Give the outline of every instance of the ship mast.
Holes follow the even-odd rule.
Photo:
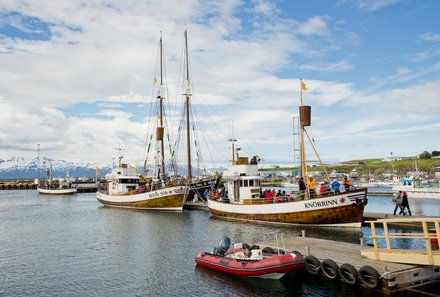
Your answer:
[[[310,126],[311,124],[311,107],[309,106],[303,105],[303,100],[302,96],[303,84],[302,80],[300,80],[300,88],[301,92],[300,99],[299,113],[300,119],[300,146],[301,168],[301,175],[304,179],[305,183],[306,182],[307,174],[306,159],[306,155],[304,138],[305,130],[305,126]]]
[[[187,174],[188,181],[191,181],[192,177],[191,151],[190,118],[190,89],[189,66],[189,56],[188,51],[187,32],[186,28],[184,33],[185,41],[185,93],[186,119],[187,135],[186,133],[187,146],[188,176]]]
[[[159,99],[159,127],[156,128],[156,140],[160,142],[161,152],[161,175],[162,180],[165,180],[165,161],[164,146],[164,142],[163,138],[164,136],[163,117],[163,103],[164,97],[162,96],[163,92],[164,85],[163,78],[163,50],[162,35],[160,38],[160,82],[159,93],[157,98]]]

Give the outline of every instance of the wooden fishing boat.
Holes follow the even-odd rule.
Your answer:
[[[196,265],[219,271],[237,276],[246,277],[256,277],[272,279],[279,279],[285,275],[301,270],[304,266],[304,257],[298,252],[288,252],[278,249],[276,251],[271,248],[260,249],[259,246],[251,246],[241,243],[237,243],[230,247],[230,238],[224,237],[220,242],[218,247],[214,249],[214,253],[204,252],[199,252],[195,257]]]
[[[325,226],[360,227],[363,218],[364,208],[367,203],[367,188],[353,189],[339,193],[328,192],[320,194],[316,198],[308,192],[290,195],[274,202],[261,197],[260,182],[262,178],[258,171],[258,156],[254,156],[250,161],[245,157],[239,157],[235,161],[234,143],[232,143],[232,163],[222,177],[225,184],[225,194],[217,199],[213,197],[208,200],[208,208],[213,215],[230,219],[252,221],[258,221],[276,223],[301,224]],[[305,127],[310,125],[311,107],[300,105],[301,149],[301,176],[307,181],[307,172],[304,142]]]
[[[165,137],[165,113],[163,101],[165,98],[166,87],[164,85],[163,68],[164,66],[162,37],[161,36],[159,47],[160,56],[158,65],[160,69],[159,85],[157,89],[157,96],[152,99],[155,106],[152,110],[154,114],[150,115],[150,123],[147,127],[151,127],[148,149],[153,148],[153,173],[148,177],[148,160],[145,158],[144,166],[145,176],[140,175],[134,167],[122,162],[121,149],[119,149],[119,163],[106,178],[108,184],[107,189],[98,191],[97,194],[97,200],[101,203],[106,206],[122,208],[129,208],[155,210],[182,211],[185,198],[187,194],[187,188],[185,184],[177,184],[172,181],[166,170]],[[156,86],[156,78],[153,85]]]

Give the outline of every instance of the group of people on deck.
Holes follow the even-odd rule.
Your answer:
[[[296,176],[299,188],[299,190],[296,194],[292,191],[289,195],[284,191],[279,190],[276,193],[275,189],[271,190],[266,190],[260,193],[260,197],[265,198],[268,203],[281,202],[301,200],[309,199],[313,199],[317,197],[317,188],[316,183],[312,176],[308,177],[307,186],[303,177]],[[321,182],[319,190],[319,195],[322,196],[329,194],[336,193],[340,193],[341,184],[336,178],[330,183],[327,181]],[[345,176],[342,182],[342,184],[347,192],[350,189],[351,183],[347,176]],[[309,195],[306,195],[308,191]]]

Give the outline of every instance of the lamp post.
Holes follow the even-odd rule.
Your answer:
[[[394,169],[394,161],[393,163],[394,159],[393,158],[393,154],[394,153],[390,152],[392,167],[392,175],[394,178],[394,172],[395,174]]]

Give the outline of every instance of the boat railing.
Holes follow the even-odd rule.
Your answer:
[[[373,248],[365,249],[361,251],[362,255],[366,256],[371,259],[394,262],[429,265],[440,265],[440,254],[439,250],[440,234],[440,218],[434,217],[428,217],[426,218],[407,218],[385,219],[381,219],[374,221],[367,221],[371,227],[371,237],[373,241]],[[397,244],[399,242],[392,239],[411,239],[420,241],[424,243],[424,250],[416,250],[400,249],[396,247],[392,247],[392,242]],[[422,232],[409,232],[393,233],[389,232],[389,226],[397,223],[402,224],[406,223],[417,226],[417,230]],[[379,234],[376,225],[381,225],[383,229],[383,233]],[[379,241],[385,241],[385,248],[379,248]]]

